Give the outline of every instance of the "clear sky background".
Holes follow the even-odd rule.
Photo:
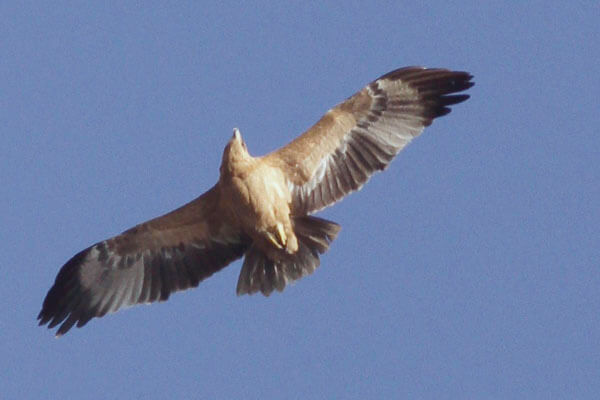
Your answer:
[[[188,3],[144,2],[115,5],[4,1],[0,7],[0,121],[1,241],[0,398],[269,398],[592,398],[600,394],[600,7],[597,1],[461,2],[345,2],[254,4],[248,2]],[[467,70],[476,76],[470,99],[436,122],[400,154],[387,171],[377,175],[360,191],[319,215],[342,224],[342,230],[315,273],[272,297],[234,295],[240,261],[202,283],[197,289],[173,295],[168,302],[132,308],[89,323],[58,340],[35,320],[43,299],[63,263],[81,249],[185,203],[212,186],[217,179],[222,150],[237,125],[254,156],[282,146],[317,121],[324,112],[382,74],[407,64]]]

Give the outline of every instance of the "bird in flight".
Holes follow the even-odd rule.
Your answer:
[[[465,101],[470,96],[458,93],[473,86],[472,76],[466,72],[416,67],[406,67],[389,72],[330,110],[312,127],[287,145],[263,157],[254,157],[249,154],[239,130],[235,129],[223,152],[219,180],[213,187],[191,202],[167,214],[140,224],[116,236],[99,242],[73,256],[61,269],[46,297],[38,317],[39,324],[53,328],[61,323],[55,335],[61,336],[75,326],[82,327],[90,320],[132,305],[167,300],[171,293],[193,287],[237,259],[245,256],[237,285],[237,295],[260,292],[267,297],[275,290],[282,291],[286,285],[312,273],[320,264],[319,256],[325,252],[340,230],[340,225],[311,215],[362,187],[373,173],[385,169],[396,155],[438,117],[449,114],[451,105]]]

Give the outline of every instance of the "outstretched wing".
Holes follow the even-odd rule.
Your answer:
[[[391,72],[379,78],[345,101],[327,112],[313,127],[284,147],[266,156],[265,161],[282,169],[286,174],[292,194],[292,212],[296,215],[306,215],[317,211],[334,203],[353,191],[360,189],[374,172],[385,169],[397,153],[431,124],[434,118],[442,116],[450,112],[449,106],[466,100],[470,97],[464,94],[454,95],[473,86],[472,77],[468,72],[456,72],[443,69],[428,69],[420,67],[406,67]]]
[[[56,336],[64,334],[75,324],[79,327],[84,326],[92,317],[99,317],[127,306],[166,300],[172,292],[197,286],[200,282],[244,254],[249,244],[249,239],[238,230],[222,220],[218,211],[219,191],[214,187],[195,200],[168,214],[141,224],[119,235],[96,244],[78,253],[63,266],[45,299],[39,317],[40,325],[48,324],[49,329],[61,323]]]

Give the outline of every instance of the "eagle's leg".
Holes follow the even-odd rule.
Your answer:
[[[297,241],[290,226],[289,233],[286,233],[286,229],[283,223],[277,222],[273,229],[270,229],[275,232],[266,231],[266,237],[269,242],[275,246],[275,248],[286,251],[287,253],[292,254],[297,250],[298,246]]]
[[[277,249],[283,249],[284,243],[280,243],[282,242],[272,233],[268,231],[266,233],[266,237],[270,243],[274,245]]]
[[[278,222],[276,226],[276,231],[281,244],[284,246],[286,246],[287,242],[287,237],[282,223]]]

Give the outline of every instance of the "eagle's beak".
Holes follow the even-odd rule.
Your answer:
[[[234,128],[233,131],[233,138],[235,138],[237,140],[241,140],[241,134],[238,128]]]

